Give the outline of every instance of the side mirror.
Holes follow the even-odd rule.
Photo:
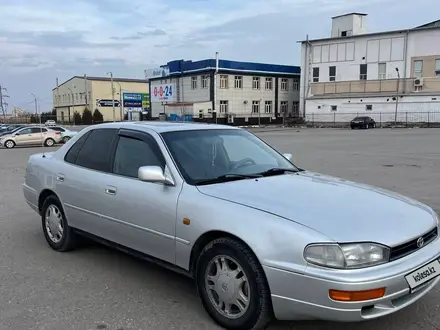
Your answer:
[[[162,183],[165,185],[174,185],[174,184],[173,180],[165,175],[164,172],[161,167],[157,166],[143,166],[138,169],[138,179],[145,182],[158,183]]]
[[[292,159],[292,154],[288,153],[284,153],[283,155],[287,160],[291,161]]]
[[[20,133],[14,133],[11,135],[16,136],[20,135]]]

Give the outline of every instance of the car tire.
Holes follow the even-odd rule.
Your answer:
[[[206,245],[199,256],[196,269],[196,278],[197,288],[205,310],[215,322],[226,329],[235,330],[264,329],[273,317],[272,305],[270,292],[264,272],[259,262],[251,250],[241,242],[230,238],[219,238]],[[235,279],[235,281],[226,281],[229,279]]]
[[[45,238],[50,247],[56,251],[61,252],[66,252],[75,248],[77,239],[76,234],[72,228],[68,226],[67,220],[60,202],[56,196],[50,195],[44,202],[41,210],[42,226]],[[57,232],[55,234],[55,228]]]
[[[55,141],[51,138],[47,138],[49,139],[46,139],[45,144],[46,147],[51,147],[55,145]]]
[[[65,136],[63,139],[63,142],[66,143],[70,140],[70,137],[69,136]]]
[[[14,141],[12,140],[8,140],[4,142],[4,146],[8,149],[11,149],[15,147],[16,145]]]
[[[353,126],[350,126],[352,130],[356,127]]]

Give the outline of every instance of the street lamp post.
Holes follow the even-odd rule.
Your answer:
[[[395,128],[397,125],[397,119],[398,103],[400,83],[400,73],[398,68],[396,67],[397,76],[398,76],[397,82],[396,97],[395,113],[394,124]]]
[[[112,102],[113,118],[113,122],[117,121],[115,119],[115,110],[114,93],[113,77],[113,73],[111,72],[106,73],[109,75],[110,75],[111,80],[112,98]]]
[[[122,88],[119,82],[117,80],[116,82],[119,86],[119,99],[120,115],[120,120],[122,123],[123,119],[123,111],[122,94]]]

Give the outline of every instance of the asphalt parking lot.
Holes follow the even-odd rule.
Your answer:
[[[218,329],[204,311],[200,303],[195,287],[190,279],[115,251],[93,244],[67,254],[56,253],[47,246],[42,233],[39,217],[26,205],[22,197],[21,185],[28,156],[37,152],[41,152],[41,148],[17,148],[9,150],[0,149],[0,329],[16,330],[39,329],[49,330],[72,329],[144,330],[151,329]],[[302,130],[288,129],[256,133],[282,152],[290,152],[298,165],[307,169],[375,185],[402,193],[431,205],[440,213],[440,129],[380,129],[372,130],[306,129]],[[275,322],[268,328],[272,330],[377,329],[400,330],[440,329],[440,291],[436,288],[415,304],[391,316],[370,322],[357,324],[340,324],[324,322]]]

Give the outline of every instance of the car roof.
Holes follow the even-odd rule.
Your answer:
[[[124,128],[152,130],[158,133],[177,131],[206,130],[225,129],[238,130],[241,128],[226,125],[214,124],[203,123],[185,122],[175,122],[153,121],[143,121],[141,122],[123,122],[107,123],[95,125],[94,124],[93,128],[109,127]]]

